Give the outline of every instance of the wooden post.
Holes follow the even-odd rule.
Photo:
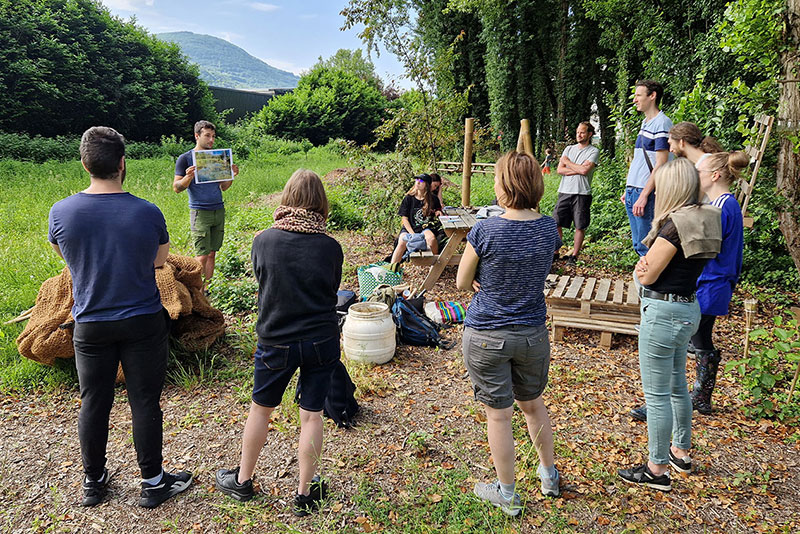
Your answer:
[[[462,207],[466,207],[470,206],[471,177],[472,173],[473,140],[474,124],[474,118],[465,118],[465,124],[464,147],[463,161],[462,182],[462,190],[461,201]]]
[[[518,152],[523,152],[532,156],[533,156],[532,140],[530,130],[530,123],[529,119],[522,119],[520,123],[520,132],[518,140],[517,149]]]
[[[753,299],[747,299],[744,301],[745,317],[745,330],[744,353],[745,358],[749,358],[749,346],[750,342],[749,335],[752,328],[752,321],[757,309],[757,300]]]

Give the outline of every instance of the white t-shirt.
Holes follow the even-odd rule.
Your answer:
[[[576,194],[591,195],[591,182],[594,169],[585,176],[579,174],[563,175],[558,189],[558,193],[569,194]],[[562,155],[567,157],[570,161],[578,165],[582,165],[588,161],[597,164],[599,156],[599,149],[590,144],[586,147],[582,147],[578,144],[567,146]]]

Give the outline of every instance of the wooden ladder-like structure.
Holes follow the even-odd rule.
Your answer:
[[[550,274],[547,279],[544,290],[548,314],[551,318],[553,341],[562,341],[565,328],[576,328],[601,331],[600,345],[610,349],[613,334],[639,335],[636,327],[640,321],[638,292],[633,281],[628,282],[603,278],[577,276],[573,277]]]
[[[751,171],[749,180],[743,177],[738,182],[739,191],[736,198],[741,207],[744,227],[752,228],[754,223],[754,219],[747,215],[747,208],[755,186],[756,180],[767,145],[773,125],[774,117],[769,115],[759,114],[754,119],[753,129],[755,132],[749,143],[745,147],[744,151],[750,158]]]

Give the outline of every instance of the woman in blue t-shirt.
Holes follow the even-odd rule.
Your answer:
[[[512,426],[513,403],[517,403],[525,417],[529,433],[539,455],[539,472],[542,494],[550,496],[559,496],[559,475],[554,464],[552,427],[541,395],[547,383],[550,355],[548,331],[545,325],[546,309],[543,290],[545,279],[550,270],[553,254],[561,245],[554,219],[536,211],[544,190],[542,173],[536,159],[524,153],[510,152],[497,161],[494,188],[499,205],[507,210],[503,215],[479,221],[467,236],[468,243],[458,269],[457,284],[460,289],[473,289],[475,294],[467,311],[462,346],[464,361],[474,388],[475,398],[485,406],[489,444],[498,479],[490,484],[476,483],[474,491],[477,496],[499,507],[508,515],[517,516],[522,509],[520,496],[515,491],[515,456]]]
[[[691,396],[694,409],[705,415],[711,415],[711,398],[716,382],[716,376],[721,358],[720,351],[713,345],[712,334],[716,316],[727,315],[733,290],[741,272],[743,249],[743,223],[741,209],[736,199],[730,192],[731,185],[737,182],[741,172],[749,163],[749,157],[742,152],[721,152],[708,155],[696,164],[702,192],[707,195],[711,205],[721,209],[722,242],[719,254],[708,262],[697,282],[697,298],[702,315],[697,333],[691,338],[695,349],[697,376]]]

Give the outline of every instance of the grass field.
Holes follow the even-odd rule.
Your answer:
[[[47,240],[49,210],[53,203],[86,188],[90,180],[78,161],[62,163],[54,162],[39,164],[0,160],[0,187],[4,193],[0,203],[0,216],[4,222],[0,230],[0,317],[3,323],[32,306],[41,283],[62,270],[65,264],[52,250]],[[260,207],[259,198],[280,190],[293,171],[303,166],[322,174],[346,165],[346,161],[329,150],[318,148],[304,154],[274,155],[259,160],[242,162],[235,183],[225,194],[227,214],[226,243],[230,244],[249,238],[255,230],[266,227],[271,221],[271,213]],[[186,194],[175,194],[171,188],[174,172],[174,161],[168,158],[129,161],[125,188],[133,194],[155,203],[164,213],[170,235],[172,252],[192,255]],[[73,381],[71,359],[56,365],[53,370],[19,357],[14,341],[25,323],[3,325],[0,330],[0,391],[52,385]]]

